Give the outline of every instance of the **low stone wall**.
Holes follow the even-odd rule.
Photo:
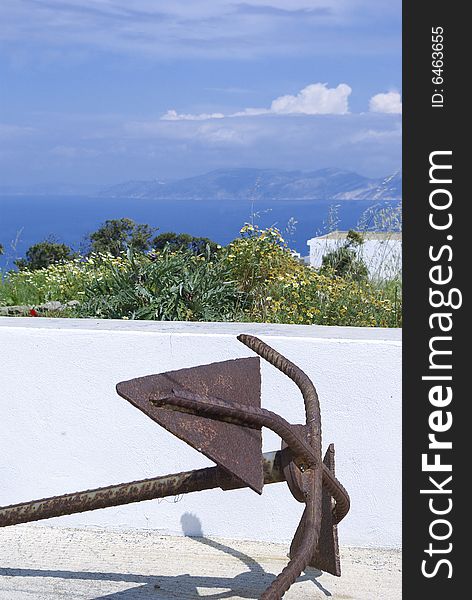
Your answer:
[[[57,312],[59,314],[77,307],[80,302],[74,300],[64,303],[57,301],[51,301],[34,306],[26,305],[0,306],[0,317],[9,316],[56,316]]]

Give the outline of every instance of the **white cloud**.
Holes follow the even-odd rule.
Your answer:
[[[202,113],[198,114],[180,113],[173,109],[167,111],[160,119],[165,120],[177,121],[182,120],[194,121],[239,117],[247,117],[263,115],[286,115],[297,114],[308,115],[345,114],[349,113],[348,98],[352,91],[351,87],[343,82],[335,88],[328,88],[326,83],[314,83],[305,87],[296,95],[282,95],[272,101],[270,108],[249,108],[226,115],[222,113]]]
[[[401,124],[397,123],[393,129],[385,129],[381,130],[375,129],[371,129],[361,130],[357,132],[346,141],[355,144],[361,142],[373,142],[392,141],[396,140],[401,141],[402,133]]]
[[[328,88],[326,84],[316,83],[307,86],[300,91],[297,95],[287,95],[278,97],[272,102],[270,112],[278,114],[290,114],[294,113],[309,114],[345,114],[349,112],[348,107],[348,98],[352,90],[348,85],[343,83],[334,88]]]
[[[207,142],[211,144],[222,145],[240,145],[245,143],[243,132],[239,132],[233,128],[227,127],[211,127],[208,125],[202,125],[197,131],[197,138],[204,142]]]
[[[375,94],[369,101],[369,108],[370,112],[394,114],[402,114],[402,102],[400,93],[392,91],[391,92]]]
[[[173,122],[169,119],[154,121],[133,121],[123,124],[123,138],[132,141],[147,140],[164,144],[169,141],[187,146],[189,144],[201,144],[205,146],[237,146],[250,144],[264,134],[264,130],[250,119],[233,120],[227,118],[223,120],[218,119],[201,122],[197,119],[184,119]]]
[[[221,119],[226,116],[222,113],[213,113],[191,114],[181,114],[177,113],[177,111],[172,109],[167,111],[161,118],[163,120],[174,121],[183,120],[194,121],[216,119]]]

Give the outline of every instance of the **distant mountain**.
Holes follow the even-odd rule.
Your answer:
[[[363,188],[355,189],[341,193],[337,197],[337,199],[344,200],[364,200],[368,199],[381,201],[384,200],[397,200],[402,198],[402,173],[399,171],[381,180],[370,180],[370,184]]]
[[[137,198],[144,198],[155,197],[156,194],[159,194],[159,188],[166,184],[160,180],[142,181],[136,180],[132,180],[99,190],[99,196],[106,197]]]
[[[294,200],[400,200],[402,193],[402,180],[401,171],[383,179],[368,178],[353,172],[334,168],[328,168],[311,172],[287,171],[271,169],[233,168],[216,170],[206,174],[171,182],[153,181],[131,181],[109,187],[99,192],[102,197],[178,200],[220,200],[224,201],[261,200],[287,201]]]
[[[377,189],[375,194],[382,196],[382,197],[393,196],[400,198],[402,197],[402,175],[401,171],[397,171],[397,172],[390,176],[385,178]]]

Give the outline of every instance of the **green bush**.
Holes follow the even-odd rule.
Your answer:
[[[100,280],[111,268],[119,266],[123,261],[123,257],[116,258],[106,254],[97,254],[86,257],[77,256],[64,263],[52,264],[45,268],[36,270],[10,271],[0,281],[0,305],[35,305],[50,301],[66,302],[72,300],[82,301],[87,289],[95,282]]]
[[[362,326],[393,327],[401,326],[400,282],[392,282],[388,286],[367,281],[364,277],[341,276],[331,271],[319,272],[299,261],[287,247],[279,231],[274,228],[263,230],[251,225],[244,225],[241,237],[233,241],[227,248],[224,258],[230,265],[232,275],[245,295],[244,319],[253,321],[281,323]]]
[[[366,265],[363,260],[358,257],[358,249],[364,242],[364,238],[361,233],[350,229],[347,234],[345,242],[339,247],[325,254],[322,259],[322,265],[321,272],[328,275],[348,278],[359,281],[368,279],[368,270]]]
[[[184,233],[177,234],[174,232],[165,232],[153,238],[152,247],[156,250],[162,250],[167,247],[172,251],[181,250],[187,250],[193,254],[205,256],[208,252],[211,258],[215,256],[221,247],[219,245],[208,238],[204,237],[197,237]]]
[[[150,241],[155,229],[146,224],[137,224],[132,219],[126,218],[108,220],[96,231],[89,235],[90,251],[91,254],[103,253],[110,254],[115,257],[118,257],[129,249],[133,249],[136,252],[146,252],[150,247]]]
[[[9,272],[0,283],[0,305],[20,304],[34,306],[53,299],[62,302],[78,300],[80,304],[73,315],[83,317],[207,321],[233,321],[358,326],[401,327],[401,280],[380,282],[337,275],[331,270],[316,270],[303,263],[293,255],[276,229],[261,230],[251,225],[246,225],[238,238],[216,254],[196,254],[188,250],[172,250],[167,244],[163,250],[148,254],[129,251],[116,257],[109,254],[94,254],[87,257],[77,257],[67,262],[32,271]]]
[[[16,266],[21,270],[29,270],[31,271],[45,268],[50,265],[67,261],[71,259],[73,254],[72,249],[63,243],[59,243],[51,239],[47,239],[30,247],[26,253],[26,257],[15,261]]]
[[[151,255],[131,255],[119,265],[114,265],[99,279],[94,280],[85,292],[84,299],[79,311],[82,316],[92,316],[106,318],[147,319],[193,321],[222,321],[233,320],[241,300],[241,296],[234,283],[229,278],[229,272],[224,262],[213,262],[202,256],[196,256],[189,252],[183,251],[173,252],[166,248],[162,252]]]

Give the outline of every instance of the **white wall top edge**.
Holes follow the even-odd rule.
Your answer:
[[[130,320],[90,319],[49,318],[22,317],[0,317],[0,329],[7,328],[97,331],[132,332],[137,333],[201,335],[205,333],[212,335],[236,335],[244,333],[282,337],[352,340],[401,342],[402,336],[402,330],[398,328],[348,327],[309,325],[297,325],[258,323],[202,322],[158,321]]]

